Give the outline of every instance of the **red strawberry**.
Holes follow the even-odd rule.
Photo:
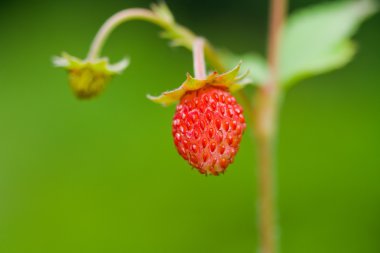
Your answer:
[[[224,172],[228,165],[232,163],[239,148],[239,144],[246,126],[242,107],[237,103],[235,98],[230,94],[227,88],[207,85],[200,89],[192,91],[187,91],[181,98],[174,117],[172,127],[172,133],[174,138],[174,142],[180,155],[192,166],[198,169],[201,174],[208,174],[217,175]]]

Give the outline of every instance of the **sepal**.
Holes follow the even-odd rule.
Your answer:
[[[148,99],[160,104],[165,105],[169,105],[176,102],[180,100],[183,95],[188,91],[192,91],[197,90],[207,85],[226,88],[232,91],[237,90],[243,86],[238,83],[243,80],[246,74],[241,77],[237,77],[239,72],[241,63],[240,63],[231,70],[222,74],[218,74],[216,71],[207,76],[206,79],[197,79],[193,77],[188,73],[186,79],[179,88],[171,91],[167,91],[158,96],[154,96],[148,95]]]
[[[121,74],[124,69],[128,66],[129,62],[127,59],[123,59],[123,60],[115,64],[110,64],[108,58],[101,58],[93,60],[82,60],[76,57],[70,55],[64,52],[61,57],[54,57],[53,62],[55,66],[65,68],[69,73],[69,82],[71,87],[75,94],[78,98],[83,99],[91,98],[97,95],[103,91],[108,82],[113,76],[117,74]]]

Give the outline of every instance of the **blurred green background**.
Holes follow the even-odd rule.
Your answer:
[[[68,88],[66,72],[51,66],[51,57],[65,51],[83,58],[95,33],[107,17],[126,7],[149,6],[150,1],[134,0],[95,1],[87,0],[73,1],[0,1],[0,253],[53,253],[190,252],[256,252],[258,245],[256,206],[256,173],[249,131],[245,135],[237,159],[223,177],[205,177],[190,168],[177,153],[172,142],[170,123],[175,107],[164,108],[147,100],[145,96],[176,87],[184,80],[186,72],[192,70],[191,54],[183,48],[168,48],[168,41],[158,39],[158,27],[141,22],[130,22],[117,29],[103,52],[115,61],[128,54],[133,62],[122,76],[115,78],[102,96],[90,101],[77,101]],[[354,38],[360,47],[354,61],[342,69],[303,82],[289,92],[282,111],[280,126],[278,186],[281,248],[284,253],[380,252],[380,48],[380,15],[376,15],[366,22]],[[179,22],[211,40],[216,46],[240,53],[253,50],[265,54],[268,5],[265,1],[240,1],[182,0],[168,2]],[[320,2],[316,0],[290,0],[290,10]]]

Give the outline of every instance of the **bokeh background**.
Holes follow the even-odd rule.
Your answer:
[[[71,253],[216,252],[220,253],[255,252],[258,246],[256,199],[257,188],[254,150],[251,146],[250,133],[246,133],[236,160],[223,177],[205,177],[190,168],[176,152],[171,137],[171,123],[174,107],[164,108],[147,100],[145,96],[176,87],[184,80],[185,73],[192,70],[191,54],[183,48],[168,48],[168,41],[158,39],[159,28],[140,22],[130,22],[117,29],[103,52],[115,61],[128,54],[133,62],[122,76],[115,78],[102,96],[90,101],[77,101],[69,89],[65,72],[52,66],[51,57],[65,51],[80,57],[85,57],[91,40],[104,20],[115,12],[127,7],[148,7],[150,1],[134,0],[93,1],[89,0],[45,1],[41,0],[20,1],[2,0],[0,6],[0,253]],[[281,248],[283,253],[365,253],[380,253],[380,48],[380,16],[376,15],[366,22],[354,37],[360,48],[355,59],[343,69],[304,81],[289,92],[282,111],[280,126],[278,187]],[[268,1],[239,0],[235,1],[182,0],[168,2],[179,22],[211,40],[215,45],[239,53],[254,51],[265,54]],[[290,0],[290,10],[321,2],[316,0]]]

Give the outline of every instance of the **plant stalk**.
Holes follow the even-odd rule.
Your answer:
[[[275,253],[279,250],[278,246],[276,212],[275,170],[276,164],[275,165],[278,120],[280,92],[279,87],[279,48],[282,30],[286,12],[287,0],[271,0],[269,26],[268,50],[269,80],[267,84],[258,90],[253,118],[254,122],[253,133],[256,139],[257,147],[258,169],[259,191],[259,219],[260,241],[260,253]]]
[[[106,41],[113,30],[121,24],[128,21],[133,20],[142,20],[150,22],[157,24],[161,26],[165,26],[165,22],[163,22],[151,11],[146,9],[138,8],[132,8],[124,10],[118,12],[109,18],[102,26],[99,30],[94,39],[91,45],[87,58],[89,60],[93,60],[99,57],[99,55]]]
[[[159,26],[173,36],[176,37],[172,39],[179,39],[182,46],[192,51],[194,42],[197,36],[185,27],[179,25],[173,21],[163,19],[151,10],[140,8],[132,8],[118,12],[109,18],[102,26],[96,35],[90,47],[87,58],[89,60],[93,60],[99,57],[101,51],[107,39],[114,29],[123,23],[134,20],[139,20],[146,21]],[[217,71],[221,72],[225,71],[225,69],[215,50],[207,40],[204,40],[204,50],[205,56],[211,65],[214,66]]]
[[[200,79],[206,79],[207,74],[206,71],[205,59],[204,52],[204,48],[205,42],[203,38],[198,37],[194,40],[193,47],[193,56],[194,74],[195,78]]]

